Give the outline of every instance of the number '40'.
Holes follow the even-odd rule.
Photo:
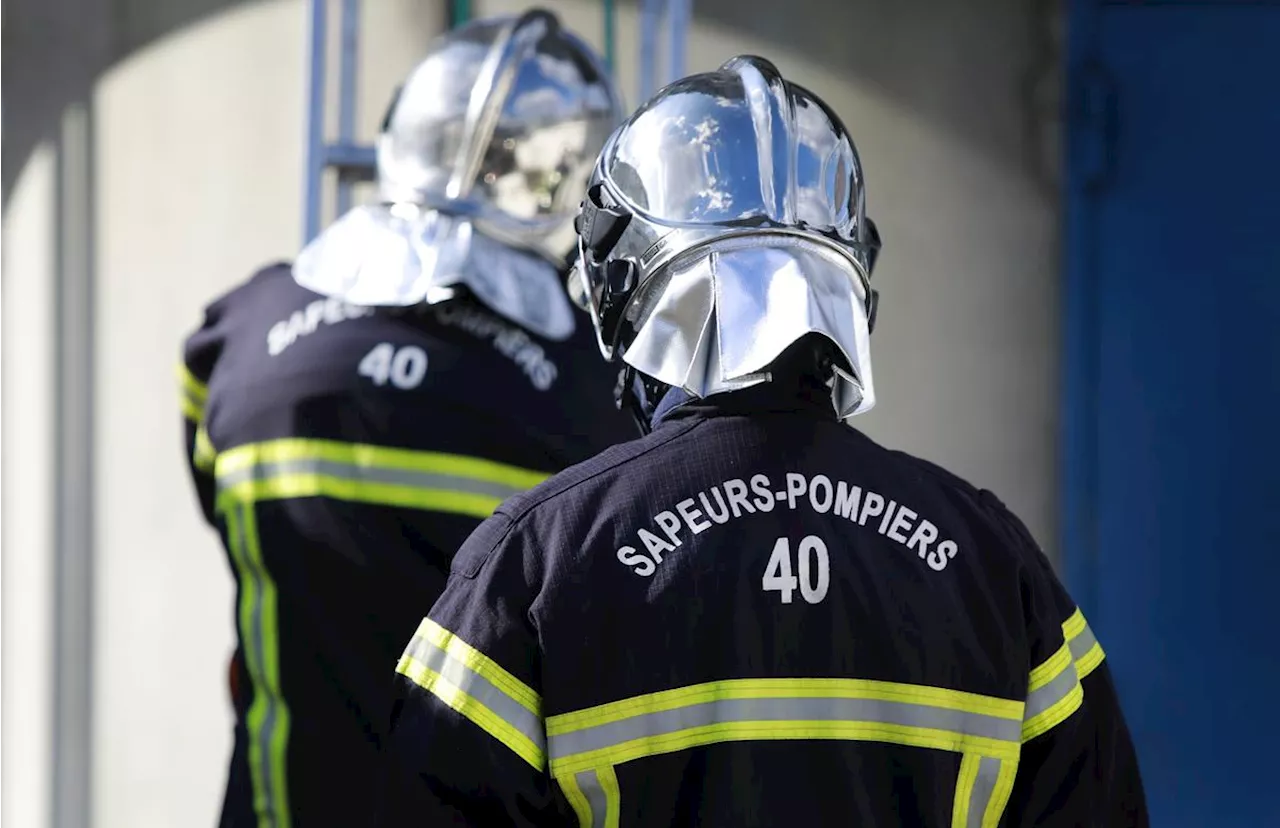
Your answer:
[[[817,604],[826,597],[829,585],[829,561],[828,550],[822,538],[810,535],[800,541],[797,551],[798,577],[793,574],[791,551],[788,538],[780,537],[775,543],[762,579],[763,591],[779,591],[781,603],[788,604],[792,602],[793,592],[798,588],[805,601],[810,604]]]
[[[392,343],[384,342],[377,345],[363,357],[358,366],[358,375],[369,377],[377,387],[384,385],[389,381],[398,389],[407,390],[415,388],[422,382],[427,368],[428,360],[426,352],[420,346],[408,345],[397,349]]]

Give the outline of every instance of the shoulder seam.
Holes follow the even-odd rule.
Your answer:
[[[899,450],[893,450],[893,454],[909,463],[915,469],[926,474],[936,481],[956,489],[977,497],[983,489],[957,475],[921,458]]]
[[[690,432],[705,420],[695,419],[684,425],[662,440],[654,443],[638,451],[621,458],[605,467],[545,494],[525,505],[515,514],[504,512],[501,505],[494,514],[502,514],[511,520],[513,526],[522,521],[530,512],[549,501],[623,465],[646,455],[651,452],[667,445]]]

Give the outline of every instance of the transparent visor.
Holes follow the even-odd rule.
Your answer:
[[[859,170],[854,150],[843,130],[834,124],[823,108],[790,86],[747,88],[741,75],[719,72],[676,83],[638,112],[607,149],[603,167],[613,186],[637,208],[663,224],[724,225],[760,223],[806,224],[858,242]]]

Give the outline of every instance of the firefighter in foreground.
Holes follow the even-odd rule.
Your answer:
[[[204,325],[186,343],[184,376],[190,458],[205,514],[222,535],[237,577],[239,643],[232,667],[238,725],[221,825],[367,825],[380,745],[391,713],[390,670],[427,607],[440,595],[454,551],[500,501],[613,444],[636,436],[634,425],[609,400],[616,374],[598,360],[589,317],[574,308],[564,288],[567,256],[575,249],[574,217],[598,151],[624,114],[598,58],[546,12],[479,21],[438,39],[391,106],[377,147],[381,202],[348,212],[301,253],[295,265],[270,266],[208,308]]]
[[[636,826],[748,825],[1129,826],[1147,824],[1136,760],[1100,645],[1023,525],[993,496],[924,461],[879,446],[843,422],[874,404],[868,345],[877,303],[869,281],[880,242],[864,211],[863,177],[855,149],[839,119],[823,102],[759,58],[743,57],[665,88],[610,138],[593,176],[579,224],[582,290],[606,358],[623,362],[622,398],[653,430],[506,502],[456,554],[448,585],[403,655],[389,751],[399,769],[395,816],[417,815],[418,824]]]

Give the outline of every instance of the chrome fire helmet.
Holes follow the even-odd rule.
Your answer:
[[[570,294],[590,312],[604,358],[625,363],[619,385],[621,405],[678,386],[697,398],[769,381],[769,367],[790,345],[810,333],[825,337],[834,347],[831,382],[835,412],[844,420],[875,405],[869,346],[878,297],[869,282],[881,244],[875,226],[865,215],[863,173],[856,149],[839,117],[817,96],[784,78],[767,59],[740,55],[713,72],[689,77],[663,88],[610,136],[593,173],[579,219],[579,261],[570,278]]]
[[[563,338],[573,331],[572,311],[564,299],[561,276],[576,241],[572,223],[598,152],[624,114],[619,96],[597,54],[546,10],[534,9],[521,15],[480,19],[439,36],[390,103],[377,144],[377,180],[380,203],[355,208],[304,249],[295,266],[295,278],[306,287],[360,304],[407,305],[446,299],[462,284],[497,312],[550,338]]]

